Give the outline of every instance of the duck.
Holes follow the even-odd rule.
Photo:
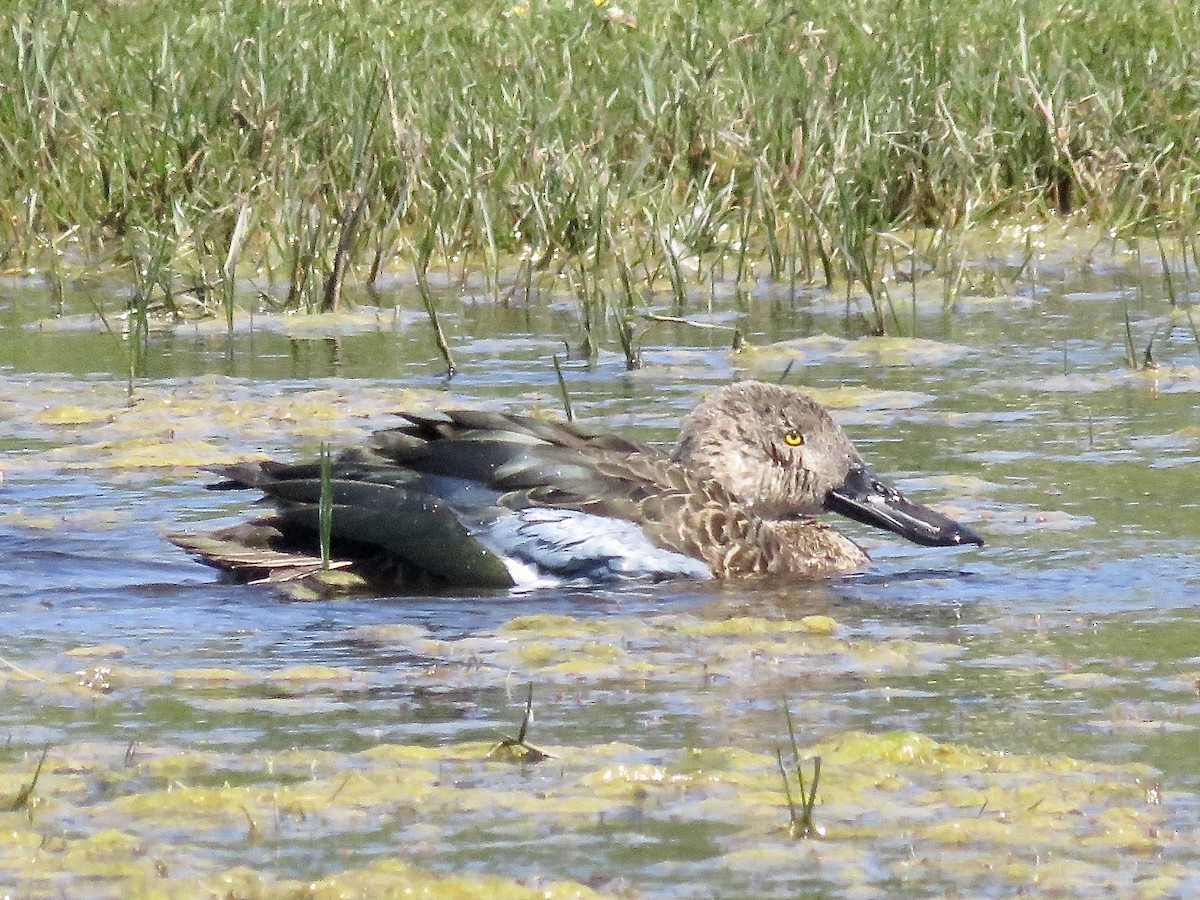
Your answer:
[[[598,584],[633,579],[821,578],[862,570],[870,561],[862,547],[821,518],[830,511],[932,548],[984,544],[974,530],[906,497],[871,470],[827,409],[797,388],[747,379],[713,391],[684,418],[673,450],[584,426],[507,413],[466,409],[398,412],[404,424],[374,432],[366,449],[351,449],[324,463],[244,462],[213,469],[224,479],[209,488],[259,490],[272,512],[214,532],[169,534],[173,543],[240,580],[283,583],[344,569],[363,585],[518,590],[565,584]],[[324,559],[320,547],[323,483],[330,534]]]

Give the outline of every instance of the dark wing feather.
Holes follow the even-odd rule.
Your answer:
[[[404,413],[410,424],[376,433],[373,437],[374,452],[398,465],[423,473],[470,479],[502,492],[514,492],[514,502],[576,508],[601,501],[627,503],[659,491],[655,480],[672,467],[666,453],[649,445],[608,434],[595,433],[572,424],[550,422],[526,417],[479,411],[457,410],[426,414]]]
[[[333,462],[331,469],[331,544],[335,556],[357,558],[386,554],[396,558],[402,571],[421,572],[447,584],[510,588],[514,583],[504,563],[475,539],[448,504],[429,490],[420,473],[367,459],[362,454],[348,453]],[[270,568],[291,564],[299,567],[302,555],[291,552],[300,547],[312,554],[319,543],[320,463],[293,465],[267,462],[238,464],[216,470],[227,479],[213,488],[256,488],[276,503],[278,513],[264,522],[275,530],[274,546],[250,548],[244,556],[229,548],[229,540],[220,545],[190,535],[172,536],[176,543],[225,568]]]
[[[412,569],[429,575],[448,585],[493,588],[510,588],[515,584],[505,564],[472,537],[449,508],[435,497],[388,497],[386,505],[333,505],[331,520],[332,539],[336,547],[340,542],[381,549],[393,554]],[[278,517],[282,530],[303,529],[316,534],[319,524],[319,508],[309,503],[283,508]],[[396,489],[380,487],[380,491],[401,494]]]

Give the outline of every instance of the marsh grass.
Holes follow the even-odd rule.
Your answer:
[[[320,450],[320,465],[319,469],[320,487],[318,509],[318,530],[320,554],[322,570],[330,571],[332,558],[333,496],[332,473],[332,457],[328,444],[322,443]]]
[[[1187,320],[1192,337],[1197,349],[1198,356],[1200,356],[1200,331],[1197,330],[1197,324],[1193,316],[1190,306],[1184,308],[1184,314]]]
[[[776,758],[782,780],[789,813],[788,834],[794,838],[822,837],[825,831],[814,823],[813,816],[821,770],[821,756],[813,756],[813,772],[810,784],[807,790],[803,771],[802,762],[794,730],[794,726],[789,707],[785,701],[784,709],[800,801],[798,808],[794,800],[787,769],[784,763],[782,750],[776,746]]]
[[[433,229],[428,229],[422,239],[417,254],[414,267],[418,291],[434,334],[435,340],[440,353],[446,365],[446,378],[453,378],[457,371],[452,352],[440,324],[436,306],[428,281],[427,273],[436,237]]]
[[[560,392],[560,396],[563,404],[564,414],[568,422],[573,422],[575,417],[568,387],[562,371],[558,355],[554,354],[552,357],[552,362],[558,387]]]
[[[495,761],[534,763],[554,758],[553,754],[529,744],[526,739],[532,715],[533,684],[529,683],[522,721],[516,737],[504,737],[485,754],[487,759]]]
[[[8,811],[17,811],[25,808],[32,819],[32,799],[49,751],[49,745],[46,745],[43,749],[30,781],[19,789],[16,795],[7,806]]]
[[[1181,276],[1176,275],[1157,229],[1155,233],[1163,275],[1163,293],[1171,307],[1169,332],[1176,327],[1182,327],[1181,319],[1186,320],[1186,327],[1200,354],[1200,335],[1192,309],[1196,295],[1193,286],[1195,268],[1200,266],[1194,232],[1182,235],[1179,240],[1178,255],[1179,267],[1182,272]]]
[[[1135,371],[1138,369],[1138,362],[1129,310],[1128,299],[1123,299],[1124,342],[1125,358],[1127,367]]]
[[[1080,216],[1127,236],[1194,229],[1200,188],[1200,107],[1194,102],[1200,7],[1170,2],[912,4],[840,2],[804,7],[587,2],[505,6],[458,2],[336,5],[310,0],[285,4],[0,2],[7,25],[0,42],[0,255],[8,265],[43,266],[46,253],[68,253],[75,266],[123,258],[141,288],[160,287],[169,306],[172,283],[204,284],[211,314],[232,316],[234,276],[287,284],[287,309],[338,309],[348,281],[374,282],[390,261],[407,259],[483,271],[494,297],[512,273],[568,272],[579,294],[585,350],[612,338],[610,297],[667,285],[681,315],[697,283],[768,279],[843,284],[872,332],[903,330],[883,274],[896,254],[892,235],[928,228],[941,237],[918,251],[944,282],[947,307],[962,285],[961,258],[951,250],[970,227],[1006,216]],[[627,310],[614,334],[631,360]],[[132,245],[171,251],[138,256]]]

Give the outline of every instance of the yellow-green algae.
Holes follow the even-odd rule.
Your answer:
[[[98,531],[114,529],[126,525],[130,518],[128,512],[112,510],[90,510],[68,513],[51,513],[31,514],[20,508],[14,508],[0,513],[0,521],[6,524],[39,531],[86,530]]]
[[[544,621],[548,631],[530,630],[536,620],[521,616],[491,637],[482,635],[456,640],[439,639],[417,626],[373,626],[352,631],[358,641],[380,647],[410,651],[430,660],[425,676],[443,685],[498,686],[519,681],[556,682],[699,678],[717,674],[740,675],[751,669],[797,674],[818,668],[864,674],[926,671],[962,651],[956,646],[897,638],[883,643],[836,637],[837,623],[823,615],[779,622],[742,616],[723,623],[679,615],[632,619],[551,618]],[[113,694],[169,684],[188,693],[191,702],[233,709],[265,704],[264,691],[275,701],[318,696],[331,691],[365,691],[386,681],[377,671],[354,667],[300,666],[258,671],[223,667],[188,667],[171,670],[154,669],[142,656],[117,643],[76,648],[63,652],[63,671],[14,662],[0,668],[0,687],[38,703],[66,702],[69,697],[101,700]],[[261,693],[251,700],[227,694],[250,689]]]
[[[225,336],[231,331],[236,334],[249,334],[255,332],[272,332],[303,338],[331,337],[352,334],[393,331],[401,322],[420,317],[396,308],[382,308],[364,304],[339,312],[271,313],[251,313],[239,308],[234,310],[231,323],[225,316],[204,316],[186,320],[152,315],[149,320],[154,331],[167,331],[194,336]],[[37,320],[27,326],[31,331],[55,332],[101,331],[105,329],[103,320],[92,312]]]
[[[1041,391],[1068,393],[1093,393],[1124,386],[1139,388],[1153,393],[1195,392],[1200,391],[1200,368],[1192,364],[1172,364],[1168,365],[1152,365],[1141,368],[1115,369],[1111,372],[1099,373],[1054,375],[1024,383]]]
[[[475,824],[488,822],[488,834],[516,841],[551,833],[568,849],[574,832],[626,821],[632,807],[641,821],[725,827],[713,871],[744,869],[755,860],[809,860],[820,879],[850,888],[862,875],[959,885],[1006,885],[1015,890],[1077,890],[1082,876],[1114,882],[1131,896],[1156,896],[1178,885],[1183,871],[1155,866],[1152,880],[1141,886],[1109,864],[1115,854],[1135,853],[1148,860],[1171,843],[1195,838],[1166,830],[1162,807],[1146,803],[1145,784],[1154,774],[1145,767],[1092,765],[1063,757],[995,753],[931,740],[918,734],[848,732],[801,749],[824,760],[816,816],[826,838],[800,845],[786,834],[786,808],[771,749],[730,746],[648,753],[629,743],[550,747],[556,755],[514,782],[509,765],[487,761],[482,742],[431,747],[384,743],[362,753],[334,754],[321,751],[214,753],[192,750],[149,752],[120,765],[118,749],[81,745],[53,750],[33,808],[0,814],[0,883],[21,883],[24,896],[48,896],[77,884],[99,885],[101,894],[178,896],[227,884],[239,896],[339,896],[419,890],[422,896],[591,896],[579,883],[526,885],[489,876],[447,877],[416,870],[402,858],[417,848],[406,842],[419,834],[426,865],[437,860],[439,849],[477,840]],[[338,869],[332,858],[323,877],[302,882],[275,875],[270,864],[221,870],[210,855],[212,845],[284,847],[382,829],[394,831],[398,861]],[[0,771],[0,791],[8,797],[29,778],[28,757]],[[233,785],[219,780],[234,773],[245,783]],[[887,846],[908,846],[906,852],[882,853]],[[101,778],[107,787],[97,794],[92,783]],[[1036,860],[1060,862],[1053,871]],[[189,784],[208,773],[209,784]]]
[[[896,637],[886,642],[856,640],[852,634],[840,636],[836,621],[825,615],[808,615],[795,620],[773,620],[745,615],[726,619],[703,619],[686,614],[639,617],[575,617],[559,614],[518,615],[499,628],[494,636],[481,635],[450,641],[436,638],[416,627],[391,630],[377,625],[355,631],[361,641],[395,650],[402,649],[447,665],[441,673],[447,684],[499,684],[514,676],[542,683],[568,683],[649,679],[674,680],[717,676],[746,677],[752,671],[771,672],[780,677],[811,672],[855,672],[865,675],[926,672],[963,651],[956,645]]]
[[[926,339],[898,337],[865,337],[849,340],[826,335],[811,336],[746,349],[739,360],[755,371],[772,370],[779,365],[792,361],[806,364],[817,360],[857,363],[865,367],[910,365],[915,366],[949,365],[971,352],[969,347]],[[911,405],[923,395],[888,391],[889,398]],[[864,389],[853,389],[868,397],[873,395]]]
[[[697,621],[684,618],[679,624],[680,633],[705,637],[718,636],[741,636],[771,634],[779,635],[792,633],[830,635],[836,630],[837,624],[831,617],[820,615],[809,615],[794,621],[770,620],[758,617],[736,616],[721,620]]]
[[[86,878],[88,896],[137,897],[149,900],[200,897],[237,898],[247,900],[347,900],[351,898],[425,898],[429,900],[465,900],[481,896],[503,900],[582,900],[602,896],[584,885],[565,881],[526,884],[510,879],[484,875],[466,876],[440,875],[401,861],[384,859],[365,867],[341,871],[313,881],[267,875],[245,866],[198,875],[185,874],[199,867],[183,861],[167,847],[161,855],[152,855],[148,846],[136,845],[127,853],[120,852],[131,838],[118,832],[106,833],[99,842],[92,838],[53,841],[26,848],[29,862],[20,868],[20,897],[50,897],[73,893],[70,888],[77,876]],[[12,839],[37,838],[13,833]],[[171,875],[174,869],[183,869],[182,876]]]
[[[535,712],[528,739],[554,757],[532,765],[488,759],[496,740],[376,743],[357,753],[307,748],[210,750],[154,741],[92,741],[52,746],[27,805],[0,815],[0,829],[12,836],[0,853],[0,885],[20,882],[27,896],[57,895],[85,882],[101,894],[182,896],[227,882],[253,896],[281,896],[310,884],[331,892],[370,870],[378,892],[405,891],[410,869],[381,869],[370,859],[324,855],[311,880],[295,881],[271,859],[318,844],[352,847],[365,835],[379,836],[401,862],[446,872],[473,846],[533,845],[551,835],[563,854],[577,853],[593,835],[654,834],[665,828],[708,834],[713,858],[704,878],[712,884],[753,882],[756,860],[803,865],[822,883],[843,889],[890,880],[969,892],[975,888],[1076,892],[1081,884],[1110,883],[1129,896],[1168,895],[1184,874],[1154,860],[1198,837],[1169,817],[1171,797],[1159,806],[1155,772],[1143,766],[1101,766],[1064,757],[989,752],[908,732],[846,733],[806,743],[803,723],[824,721],[831,706],[815,696],[789,698],[804,755],[823,758],[822,779],[815,816],[826,837],[799,845],[786,833],[787,811],[773,750],[787,741],[778,704],[789,685],[840,672],[871,680],[881,672],[918,673],[941,667],[959,648],[902,637],[872,642],[823,614],[778,621],[746,614],[726,618],[681,614],[644,616],[519,615],[497,629],[450,641],[412,623],[351,629],[356,643],[425,657],[429,665],[404,676],[415,687],[437,690],[506,688],[516,721],[525,683],[535,682]],[[0,685],[8,702],[37,703],[42,709],[172,698],[196,711],[259,708],[296,721],[323,709],[347,709],[343,696],[394,682],[361,667],[293,665],[269,670],[198,668],[156,671],[133,646],[105,642],[63,651],[63,670],[0,668]],[[688,689],[685,700],[722,729],[702,746],[646,749],[622,732],[575,745],[549,743],[538,732],[539,712],[561,719],[591,692],[572,687],[581,683],[623,691],[685,683],[698,686],[725,675],[720,691]],[[38,753],[27,751],[0,762],[0,807],[11,804],[30,783]],[[77,683],[80,663],[110,667],[111,691],[100,694]],[[517,883],[448,879],[444,891],[490,890]],[[1024,667],[1043,670],[1051,663],[1031,656]],[[1076,679],[1077,689],[1103,689],[1091,679]],[[780,696],[761,696],[765,684],[779,684]],[[552,878],[575,878],[574,868],[558,868]],[[494,866],[505,854],[480,850]],[[1113,868],[1117,855],[1134,867]]]
[[[263,391],[238,379],[209,375],[169,384],[141,382],[132,395],[115,382],[74,382],[68,387],[47,379],[0,379],[0,401],[9,429],[19,429],[23,436],[56,445],[28,455],[14,455],[4,460],[5,470],[58,469],[123,469],[209,466],[254,457],[248,447],[287,440],[351,445],[362,441],[371,429],[394,422],[388,416],[400,409],[425,407],[435,400],[433,394],[377,384],[356,385],[352,394],[325,388],[275,392]]]

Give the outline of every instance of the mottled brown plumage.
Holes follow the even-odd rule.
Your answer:
[[[466,410],[402,414],[407,424],[374,434],[371,456],[352,450],[332,464],[334,554],[340,565],[353,568],[371,580],[424,581],[499,588],[544,583],[544,578],[601,580],[629,576],[818,576],[860,569],[869,559],[855,543],[815,517],[831,509],[932,546],[983,542],[972,531],[908,500],[875,478],[830,415],[806,395],[787,387],[744,381],[716,391],[685,418],[675,452],[577,426],[497,413]],[[247,527],[172,539],[216,566],[275,578],[302,577],[321,568],[315,553],[320,478],[316,464],[293,466],[270,462],[227,467],[222,487],[256,487],[275,503],[276,513]]]

